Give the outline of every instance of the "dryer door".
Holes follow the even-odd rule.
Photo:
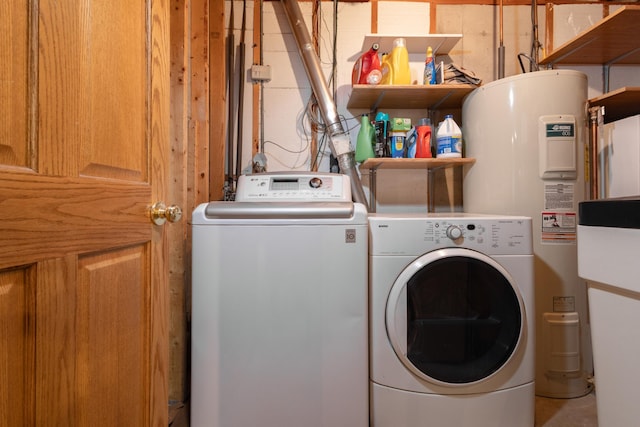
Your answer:
[[[501,265],[491,258],[473,250],[457,248],[448,248],[434,251],[421,256],[404,269],[392,286],[386,308],[387,334],[395,352],[405,366],[419,377],[430,382],[450,386],[462,386],[483,381],[491,377],[507,364],[520,342],[524,342],[525,309],[522,298],[513,278]]]

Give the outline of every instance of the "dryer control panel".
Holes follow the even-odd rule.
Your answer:
[[[444,216],[430,214],[422,217],[403,215],[378,215],[374,214],[369,217],[371,235],[370,244],[371,254],[388,255],[419,254],[432,250],[450,247],[462,247],[476,250],[483,253],[502,254],[532,254],[531,218],[526,217],[492,216],[487,217],[467,214],[448,214]]]
[[[351,196],[350,181],[348,176],[340,174],[304,172],[298,173],[283,172],[279,173],[268,173],[243,175],[238,178],[236,194],[236,202],[277,202],[286,201],[305,202],[342,201],[351,202]]]

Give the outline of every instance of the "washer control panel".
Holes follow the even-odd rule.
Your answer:
[[[236,201],[245,202],[293,201],[300,202],[310,201],[314,202],[331,201],[351,201],[350,181],[348,176],[339,174],[305,172],[298,173],[265,173],[240,176],[237,184]]]

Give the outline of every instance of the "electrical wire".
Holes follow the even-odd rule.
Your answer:
[[[530,54],[520,53],[517,56],[523,74],[527,72],[524,65],[522,58],[529,60],[529,71],[539,71],[539,52],[542,46],[538,38],[537,0],[532,0],[531,7],[531,16],[532,38],[530,52]]]
[[[530,71],[539,71],[539,52],[542,46],[538,38],[538,28],[537,5],[537,0],[532,0],[531,16],[532,24],[532,43],[530,55],[531,59],[530,67]]]
[[[294,169],[301,167],[300,161],[309,161],[310,170],[322,163],[331,152],[329,146],[330,139],[327,126],[324,122],[319,110],[319,105],[312,91],[303,110],[296,120],[298,136],[303,143],[298,150],[288,148],[281,144],[261,138],[263,149],[268,144],[291,154],[302,154],[306,151],[308,155],[304,158],[297,158],[293,165],[286,165],[284,161],[274,158],[279,164]],[[338,0],[333,0],[333,18],[331,27],[322,11],[322,1],[318,2],[318,20],[321,24],[317,32],[320,37],[322,28],[333,33],[330,52],[331,60],[321,63],[325,65],[330,65],[331,69],[328,80],[328,86],[332,89],[334,103],[337,97],[337,86],[335,77],[338,70],[337,49],[338,27]],[[361,116],[346,118],[342,115],[337,116],[346,134],[358,126]],[[313,131],[318,134],[318,142],[315,153],[311,153],[311,142]],[[351,126],[350,121],[357,122]]]

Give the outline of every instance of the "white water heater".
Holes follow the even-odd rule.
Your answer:
[[[588,318],[586,284],[577,274],[577,222],[578,203],[584,200],[587,186],[585,180],[585,150],[587,142],[587,76],[574,70],[547,70],[513,76],[492,82],[473,91],[463,102],[462,125],[465,156],[476,158],[476,164],[465,169],[463,200],[465,212],[532,216],[534,242],[536,301],[536,394],[549,397],[567,398],[581,396],[591,391],[592,355]]]

